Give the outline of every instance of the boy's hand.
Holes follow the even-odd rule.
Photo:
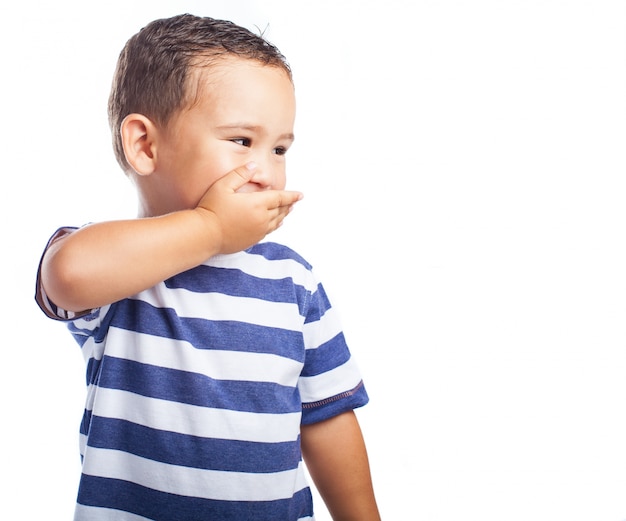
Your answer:
[[[249,193],[237,193],[239,189],[249,182],[255,173],[256,167],[252,162],[244,166],[236,168],[214,183],[199,202],[196,211],[201,212],[212,220],[212,224],[221,237],[221,244],[220,253],[232,253],[243,250],[255,244],[279,227],[296,202],[302,199],[302,194],[298,192],[281,190],[267,190]]]

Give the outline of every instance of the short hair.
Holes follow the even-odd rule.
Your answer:
[[[141,113],[163,127],[167,124],[171,117],[190,102],[190,90],[189,80],[192,69],[199,66],[209,66],[221,58],[235,56],[282,68],[292,81],[292,74],[288,62],[278,49],[261,35],[257,35],[233,22],[188,14],[184,14],[173,17],[155,20],[144,27],[127,41],[119,56],[108,103],[108,114],[116,159],[126,174],[131,170],[124,153],[121,136],[121,124],[125,117],[132,113]]]

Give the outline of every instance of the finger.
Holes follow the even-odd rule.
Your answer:
[[[275,206],[272,206],[272,208],[290,207],[294,204],[299,201],[303,198],[303,193],[296,191],[276,191]]]
[[[268,229],[268,233],[270,233],[276,230],[282,226],[287,213],[280,213],[282,214],[278,214],[270,221]]]
[[[257,165],[253,162],[250,162],[245,165],[238,167],[221,178],[218,182],[223,183],[229,191],[235,192],[251,180],[257,169]]]
[[[271,223],[274,229],[278,228],[282,225],[285,218],[291,213],[293,206],[286,206],[282,205],[272,210],[273,214],[271,218]]]

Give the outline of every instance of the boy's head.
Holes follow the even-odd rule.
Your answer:
[[[131,113],[140,113],[150,118],[159,126],[166,126],[173,114],[193,103],[197,90],[192,73],[196,67],[210,67],[221,59],[232,57],[238,57],[281,68],[291,77],[291,70],[285,58],[277,48],[260,36],[229,21],[185,14],[153,21],[128,40],[119,57],[113,81],[108,107],[109,122],[111,127],[115,155],[123,170],[128,173],[131,169],[125,157],[120,131],[122,120]]]
[[[131,174],[138,188],[141,216],[152,216],[195,207],[212,184],[226,173],[251,161],[257,164],[256,175],[239,191],[252,191],[285,188],[285,153],[293,141],[295,98],[290,67],[278,49],[259,36],[230,22],[181,14],[175,17],[152,22],[129,40],[120,55],[109,102],[109,117],[117,159],[126,173]]]

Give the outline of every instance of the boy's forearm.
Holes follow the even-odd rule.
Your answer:
[[[303,455],[310,474],[334,521],[381,521],[374,494],[366,449],[360,428],[354,412],[350,411],[334,418],[315,424],[302,426],[301,442]]]
[[[108,304],[142,291],[169,277],[193,267],[219,252],[221,240],[219,227],[204,212],[196,210],[185,210],[158,217],[98,223],[87,226],[63,237],[51,244],[43,259],[41,275],[42,283],[49,298],[57,305],[69,311],[80,311]]]

